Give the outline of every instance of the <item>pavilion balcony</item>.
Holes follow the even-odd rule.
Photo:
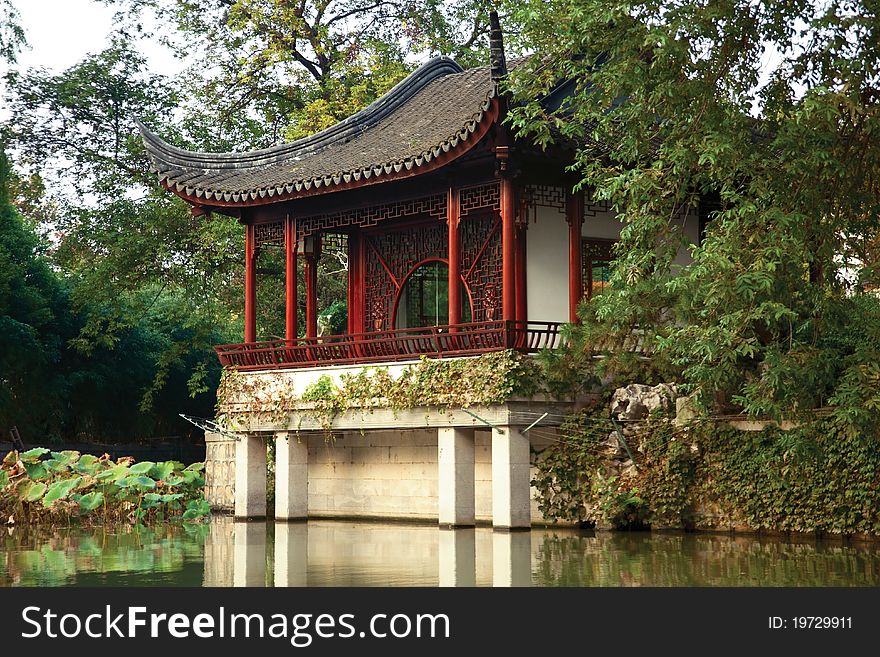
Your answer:
[[[560,323],[527,321],[488,321],[462,324],[400,329],[299,339],[292,341],[280,339],[256,342],[214,346],[221,363],[226,368],[242,371],[304,368],[325,366],[391,362],[417,359],[422,356],[433,358],[447,358],[469,356],[507,349],[514,349],[522,353],[533,353],[545,348],[552,348],[558,346]]]

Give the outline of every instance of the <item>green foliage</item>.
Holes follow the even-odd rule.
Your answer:
[[[4,59],[11,63],[15,62],[18,53],[26,43],[25,35],[23,30],[19,24],[19,15],[17,10],[10,0],[0,0],[0,58]]]
[[[53,523],[80,518],[87,522],[132,521],[136,522],[180,516],[185,520],[195,520],[208,514],[210,509],[202,494],[204,483],[202,475],[203,462],[185,467],[177,461],[133,463],[131,458],[121,458],[115,463],[106,456],[81,455],[75,451],[52,452],[51,459],[40,460],[49,450],[38,448],[20,454],[16,450],[7,454],[0,470],[0,515],[14,523]]]
[[[513,12],[523,24],[523,37],[539,55],[513,73],[510,87],[517,99],[508,121],[518,134],[543,146],[565,142],[576,150],[572,171],[580,177],[577,187],[595,199],[608,201],[624,222],[610,288],[582,309],[583,327],[573,331],[572,361],[592,375],[591,355],[605,354],[602,366],[615,374],[641,364],[628,355],[635,334],[653,373],[688,384],[706,408],[783,419],[831,404],[839,418],[864,425],[876,405],[877,299],[865,293],[876,288],[880,238],[880,95],[880,18],[872,4],[659,2],[630,4],[603,0],[533,0],[516,4]],[[691,245],[694,263],[683,268],[674,263],[676,253],[689,242],[684,231],[685,218],[694,223],[698,212],[710,220],[698,245]],[[571,80],[571,98],[546,107],[538,103],[563,80]],[[861,334],[848,328],[852,321],[869,329]]]
[[[596,417],[588,412],[569,421],[562,429],[563,439],[540,454],[534,481],[543,514],[556,520],[601,522],[620,527],[643,523],[655,528],[737,529],[755,531],[787,531],[842,535],[860,534],[880,535],[880,452],[876,448],[879,429],[853,436],[849,426],[830,416],[785,431],[771,426],[761,431],[741,431],[717,422],[702,422],[683,430],[660,418],[638,426],[637,470],[621,475],[608,474],[609,462],[602,448],[602,431],[596,429]]]
[[[365,369],[355,374],[344,374],[339,386],[326,374],[306,388],[299,400],[287,390],[277,390],[268,379],[261,381],[235,372],[225,372],[218,391],[217,415],[235,426],[247,426],[254,417],[285,424],[290,415],[316,418],[328,434],[334,418],[350,408],[388,408],[395,411],[420,407],[437,407],[456,408],[501,403],[515,396],[531,397],[541,389],[542,375],[538,366],[531,358],[510,350],[484,354],[478,357],[448,360],[422,357],[418,363],[407,366],[397,378],[392,378],[385,368]]]

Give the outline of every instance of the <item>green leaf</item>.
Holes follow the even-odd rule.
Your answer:
[[[82,512],[90,512],[103,505],[104,499],[103,493],[99,491],[93,491],[84,495],[83,495],[78,499],[78,503]]]
[[[96,475],[96,479],[100,481],[109,481],[118,482],[129,475],[130,471],[127,465],[119,464],[120,465],[115,465],[109,469],[99,473]]]
[[[53,473],[61,473],[66,472],[70,469],[67,463],[63,461],[54,459],[47,459],[42,462],[42,465],[49,471]]]
[[[7,471],[3,470],[0,470],[0,489],[4,488],[8,485],[9,481],[9,477]]]
[[[95,475],[103,465],[103,462],[100,462],[97,456],[85,454],[87,455],[82,455],[78,462],[73,466],[73,470],[82,474]]]
[[[153,462],[148,461],[145,461],[135,464],[130,467],[130,470],[132,473],[144,475],[149,473],[156,464]]]
[[[78,486],[81,481],[81,477],[75,477],[75,478],[58,481],[50,485],[43,500],[44,507],[48,507],[55,501],[66,497]]]
[[[80,458],[80,452],[73,450],[66,450],[61,452],[51,452],[51,457],[55,460],[70,466],[74,465]]]
[[[132,487],[143,490],[155,489],[156,485],[156,482],[147,476],[141,475],[137,476],[131,476],[118,483],[120,486],[127,487]]]
[[[171,476],[175,468],[175,463],[172,461],[166,461],[166,462],[154,465],[148,473],[153,479],[165,481]]]
[[[46,448],[38,447],[27,451],[20,454],[20,459],[25,463],[34,463],[38,462],[41,457],[49,452],[50,450]]]
[[[186,482],[186,479],[183,477],[175,474],[170,476],[164,480],[167,486],[174,487]]]
[[[24,466],[29,478],[35,480],[45,479],[49,477],[49,470],[45,467],[43,463],[25,463]]]
[[[47,489],[47,484],[40,482],[28,482],[22,486],[20,490],[20,495],[23,500],[27,502],[35,502],[41,498]]]

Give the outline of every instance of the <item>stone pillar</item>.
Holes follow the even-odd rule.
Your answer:
[[[233,569],[233,583],[235,587],[264,587],[266,583],[266,524],[262,522],[253,523],[245,522],[236,522],[234,526]]]
[[[527,532],[495,532],[493,536],[493,587],[531,586],[531,534]]]
[[[475,506],[474,489],[475,485],[474,464],[475,460],[474,429],[450,428],[438,428],[438,473],[439,525],[447,527],[475,526]]]
[[[462,528],[458,529],[439,529],[438,567],[439,575],[439,587],[474,587],[476,583],[476,563],[475,528]]]
[[[246,435],[240,438],[236,444],[235,487],[235,509],[234,513],[236,519],[266,518],[266,502],[267,468],[266,446],[262,437]]]
[[[308,544],[308,525],[304,523],[293,523],[279,522],[275,524],[274,581],[275,587],[302,587],[307,586]]]
[[[276,436],[276,464],[275,473],[276,477],[275,498],[275,519],[279,521],[288,520],[303,520],[307,518],[308,506],[308,448],[305,440],[300,440],[297,436],[287,432],[278,432]]]
[[[497,530],[530,529],[530,486],[529,443],[528,438],[522,435],[517,428],[509,426],[493,427],[492,434],[492,493],[493,527]]]

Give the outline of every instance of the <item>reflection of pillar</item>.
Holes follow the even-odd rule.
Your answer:
[[[493,587],[531,586],[531,535],[527,532],[494,532],[493,537]]]
[[[443,526],[473,526],[475,522],[475,498],[474,494],[475,482],[474,464],[475,460],[474,429],[458,428],[438,428],[438,470],[439,524]]]
[[[566,198],[566,216],[569,226],[568,244],[569,248],[569,320],[572,324],[578,322],[577,307],[583,297],[583,285],[582,240],[581,236],[584,211],[584,201],[582,192],[575,194],[568,194]]]
[[[262,437],[245,435],[240,438],[236,444],[235,491],[235,509],[234,514],[237,519],[262,518],[266,517],[266,447]]]
[[[286,308],[285,336],[286,340],[291,341],[296,340],[297,336],[297,245],[295,221],[288,216],[285,222],[285,257],[286,267],[285,272]]]
[[[249,222],[246,226],[245,263],[245,313],[244,342],[249,343],[256,341],[256,255],[255,228],[253,224]]]
[[[459,191],[450,185],[447,201],[448,255],[448,324],[453,325],[461,323],[461,255],[459,233]]]
[[[476,585],[476,563],[475,532],[474,528],[462,528],[458,529],[439,529],[439,587],[472,587]]]
[[[235,587],[265,587],[266,567],[266,522],[236,522],[234,526],[234,548],[233,581]]]
[[[529,441],[514,426],[493,427],[491,452],[492,466],[492,492],[493,526],[497,529],[530,529]]]
[[[289,523],[279,522],[275,524],[274,581],[275,587],[300,587],[307,586],[308,543],[308,525],[304,523]]]
[[[205,538],[203,564],[204,568],[203,581],[203,587],[228,587],[233,585],[233,556],[234,528],[235,524],[229,516],[212,516],[209,522],[208,532]]]
[[[275,499],[275,520],[300,520],[307,518],[308,506],[308,448],[306,442],[287,432],[278,432],[276,436],[276,476]]]

